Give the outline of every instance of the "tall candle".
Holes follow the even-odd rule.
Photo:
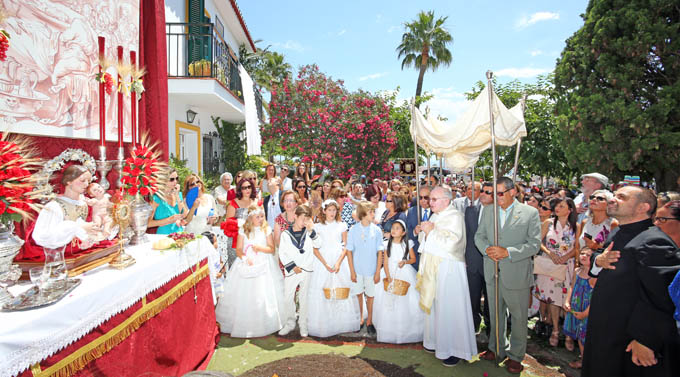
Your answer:
[[[118,97],[117,101],[118,107],[117,117],[118,123],[118,144],[119,148],[123,147],[123,136],[124,134],[123,129],[124,125],[123,118],[123,95],[122,91],[118,91]],[[118,63],[122,65],[123,59],[123,46],[117,46]],[[119,73],[118,78],[118,84],[122,83],[123,78],[122,78]]]
[[[136,92],[131,91],[131,128],[132,146],[135,147],[137,139],[137,105]],[[136,51],[130,51],[130,61],[133,67],[133,71],[136,70]],[[135,77],[131,76],[131,81],[134,81]]]
[[[105,146],[105,126],[106,122],[105,101],[105,87],[104,83],[100,82],[99,85],[99,136],[100,146]],[[99,57],[105,56],[105,37],[99,36],[98,39],[99,53]],[[100,64],[99,69],[99,73],[103,74],[102,70]]]

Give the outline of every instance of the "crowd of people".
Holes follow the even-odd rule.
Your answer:
[[[480,359],[504,361],[509,373],[520,373],[526,350],[529,315],[538,315],[533,333],[548,340],[551,347],[579,348],[581,356],[569,366],[582,369],[582,376],[680,375],[680,210],[680,194],[674,192],[656,193],[651,189],[630,185],[613,189],[606,176],[596,173],[582,175],[579,193],[565,187],[549,188],[528,186],[503,177],[494,182],[440,182],[437,176],[423,182],[418,191],[413,181],[370,179],[353,175],[347,182],[329,177],[310,176],[308,168],[300,162],[291,178],[288,166],[267,165],[262,180],[252,171],[224,174],[211,194],[197,174],[178,182],[177,171],[171,171],[165,196],[155,196],[149,226],[164,234],[183,230],[197,234],[219,230],[218,245],[226,270],[222,296],[215,307],[221,331],[235,337],[255,337],[276,333],[285,336],[297,328],[301,336],[326,337],[355,332],[388,343],[422,343],[425,351],[431,352],[448,367],[478,355],[476,337],[488,338],[488,349],[481,351]],[[199,192],[190,207],[185,200],[194,186]],[[499,209],[494,215],[494,195]]]

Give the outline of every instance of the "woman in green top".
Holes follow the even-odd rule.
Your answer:
[[[153,201],[149,204],[153,207],[153,211],[148,223],[148,228],[158,227],[156,234],[169,234],[182,231],[183,227],[186,223],[185,217],[189,212],[183,199],[182,194],[179,189],[178,174],[175,169],[170,169],[168,184],[164,191],[166,195],[160,196],[156,193],[153,197]]]

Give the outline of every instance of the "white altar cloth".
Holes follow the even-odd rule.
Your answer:
[[[190,268],[195,269],[198,261],[208,258],[211,282],[217,271],[215,266],[219,266],[219,255],[207,238],[204,237],[188,244],[184,251],[172,250],[159,251],[151,249],[151,243],[134,246],[129,246],[124,250],[136,259],[136,263],[124,270],[116,270],[104,265],[76,277],[83,281],[75,290],[58,302],[50,306],[29,311],[13,312],[0,312],[0,377],[10,377],[15,376],[32,365],[45,359],[82,337],[110,318],[128,308],[145,296],[168,282]],[[158,235],[148,235],[151,242],[162,236]],[[16,286],[11,292],[17,294]],[[23,285],[24,290],[30,286]]]

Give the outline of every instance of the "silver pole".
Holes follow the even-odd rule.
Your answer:
[[[419,226],[421,222],[420,201],[419,192],[420,194],[420,181],[419,164],[418,151],[417,136],[417,132],[413,134],[414,148],[415,167],[416,187],[417,188],[416,193],[416,208],[417,212],[416,212],[418,220]],[[412,114],[411,112],[412,119],[414,114],[413,105],[412,106]]]
[[[430,159],[431,155],[429,151],[425,151],[427,152],[427,180],[428,185],[430,185],[431,169],[430,163]]]
[[[472,195],[472,203],[474,206],[475,196],[475,192],[474,194],[475,187],[474,182],[475,184],[475,170],[474,172],[475,167],[473,164],[471,174],[471,183]]]
[[[495,136],[494,120],[493,113],[493,85],[491,80],[493,76],[493,74],[490,70],[486,72],[488,92],[491,140],[493,177],[493,203],[494,225],[494,246],[498,246],[498,231],[499,227],[498,216],[497,187],[497,168],[496,159]],[[499,358],[499,332],[498,328],[499,324],[498,320],[499,310],[498,296],[499,292],[499,274],[498,263],[496,260],[494,264],[495,312],[495,340],[496,350],[495,348],[496,363],[498,366]]]
[[[513,182],[516,182],[518,167],[519,158],[521,146],[521,138],[519,138],[517,142],[513,173]],[[525,93],[520,101],[522,109],[522,110],[523,115],[526,108],[526,101],[527,97]]]
[[[443,158],[440,154],[439,160],[440,174],[439,178],[441,184],[441,182],[443,175],[443,168],[442,164]]]
[[[520,152],[521,144],[521,138],[519,138],[516,145],[516,151],[514,164],[513,173],[513,182],[516,182],[518,166]]]

